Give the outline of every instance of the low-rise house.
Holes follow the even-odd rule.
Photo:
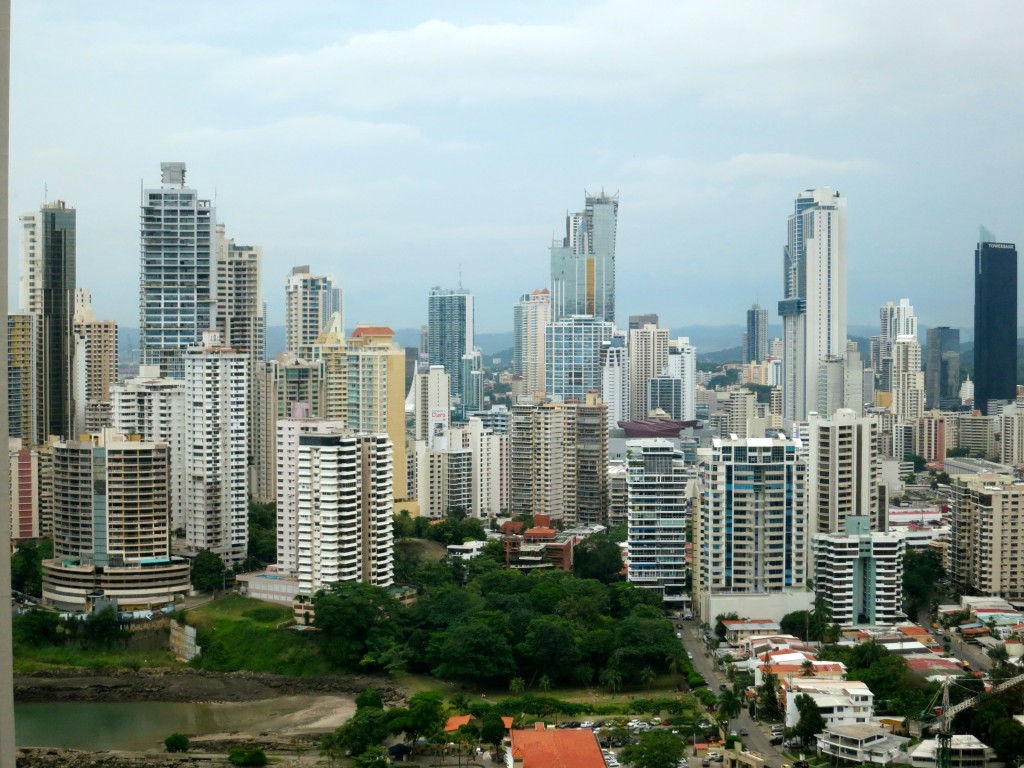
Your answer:
[[[951,768],[995,768],[1003,764],[996,761],[995,751],[972,735],[966,734],[954,734],[951,738]],[[910,754],[912,768],[936,768],[937,744],[936,739],[929,739],[921,742]]]
[[[786,709],[786,727],[795,727],[800,717],[795,701],[800,694],[810,696],[815,702],[828,728],[836,726],[866,724],[871,722],[873,711],[873,693],[865,683],[856,681],[792,677],[780,680],[785,697]]]
[[[505,768],[605,768],[605,761],[599,744],[593,731],[589,729],[546,729],[543,723],[538,723],[534,730],[511,730],[505,745]]]
[[[751,637],[762,636],[772,633],[779,633],[781,629],[778,622],[768,619],[744,619],[740,620],[722,620],[726,630],[726,640],[734,646]]]
[[[895,762],[894,758],[901,757],[900,746],[910,741],[910,738],[895,736],[876,724],[832,725],[816,737],[816,747],[818,756],[858,764],[871,764],[886,765]]]

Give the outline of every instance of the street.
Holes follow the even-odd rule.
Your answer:
[[[777,748],[769,744],[770,725],[756,723],[750,716],[745,706],[738,717],[730,721],[726,730],[739,732],[743,728],[748,729],[749,735],[741,738],[747,750],[757,752],[766,760],[765,764],[771,768],[777,768],[788,761]],[[700,639],[697,621],[686,621],[682,632],[684,646],[693,656],[692,662],[696,671],[708,681],[710,690],[718,694],[721,683],[730,684],[725,674],[719,671],[707,648]]]

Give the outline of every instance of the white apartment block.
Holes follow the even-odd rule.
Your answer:
[[[937,410],[926,412],[918,419],[915,430],[915,453],[923,458],[928,462],[936,462],[941,463],[946,459],[947,437],[947,423],[945,414]]]
[[[661,438],[627,440],[627,579],[636,586],[657,591],[667,602],[680,601],[689,594],[689,569],[686,559],[686,548],[690,523],[689,484],[696,479],[696,468],[685,464],[681,451],[674,448],[671,441]]]
[[[649,409],[648,398],[648,381],[662,373],[668,363],[669,329],[660,328],[655,324],[646,323],[640,328],[630,329],[628,345],[630,380],[630,420],[639,420],[647,418]]]
[[[712,599],[717,595],[760,595],[803,589],[810,575],[809,554],[811,532],[807,512],[807,469],[800,442],[783,438],[753,438],[726,440],[715,438],[703,469],[702,485],[703,494],[699,510],[694,551],[696,590],[701,615],[708,617]]]
[[[616,335],[602,345],[601,354],[601,386],[602,396],[608,407],[608,420],[610,429],[617,428],[619,422],[630,421],[630,384],[628,351],[621,335]]]
[[[1015,467],[1024,463],[1024,408],[1015,405],[1004,408],[1000,418],[1000,463],[1006,465]]]
[[[924,413],[925,395],[924,374],[922,368],[921,348],[916,336],[899,336],[893,346],[892,361],[892,406],[898,422],[905,423],[913,423]]]
[[[185,517],[186,547],[193,551],[208,549],[221,556],[225,561],[238,562],[246,556],[248,525],[248,425],[249,355],[220,345],[219,333],[208,331],[203,334],[203,345],[188,348],[185,354],[185,392],[186,414],[185,437]]]
[[[449,440],[454,436],[449,432],[444,437],[431,441],[416,441],[415,446],[416,456],[417,498],[421,516],[433,518],[444,518],[450,510],[458,509],[467,514],[472,514],[473,467],[473,454],[470,448],[449,446]]]
[[[418,441],[429,440],[433,434],[439,430],[443,431],[448,428],[450,411],[450,376],[441,365],[431,365],[426,373],[417,373],[413,381],[414,438]]]
[[[140,366],[139,375],[111,388],[112,414],[112,427],[118,434],[139,436],[142,441],[167,444],[169,451],[169,499],[170,525],[172,532],[185,530],[185,504],[186,494],[185,473],[186,455],[185,428],[186,424],[185,385],[181,379],[160,376],[160,366]]]
[[[799,712],[796,706],[796,698],[801,694],[809,696],[814,700],[825,721],[827,728],[846,725],[865,724],[872,721],[873,713],[873,693],[865,683],[859,681],[793,677],[787,682],[785,726],[792,728],[796,726],[799,720]]]
[[[313,345],[333,314],[337,312],[344,319],[341,288],[335,286],[334,277],[312,274],[308,265],[294,267],[285,279],[285,350],[305,359],[311,359]]]
[[[464,427],[451,430],[451,438],[454,444],[470,450],[472,475],[470,504],[467,513],[482,520],[506,513],[509,507],[509,439],[507,434],[496,434],[491,430],[485,428],[481,419],[472,416]]]
[[[298,480],[297,571],[300,593],[311,595],[335,582],[355,581],[386,587],[393,583],[393,529],[392,446],[387,434],[371,435],[329,432],[300,434],[298,438],[297,473]]]
[[[1024,484],[1007,475],[994,474],[954,475],[951,484],[952,500],[950,511],[952,527],[948,556],[949,573],[954,583],[961,589],[972,588],[978,595],[1002,597],[1007,600],[1024,600]]]
[[[87,289],[75,289],[75,308],[73,328],[75,349],[73,360],[74,364],[73,379],[74,413],[76,432],[80,434],[87,431],[86,417],[87,409],[90,405],[110,402],[110,388],[117,383],[117,349],[118,327],[116,321],[97,321],[92,307],[91,294]]]
[[[877,423],[870,417],[859,417],[853,410],[839,409],[829,418],[811,417],[809,428],[809,460],[808,511],[812,530],[822,533],[837,533],[843,531],[845,518],[862,516],[870,518],[872,530],[886,530],[888,495],[882,483]]]
[[[284,418],[276,420],[275,460],[276,466],[277,567],[288,574],[296,574],[298,570],[299,552],[299,436],[310,434],[340,434],[344,429],[344,421],[313,418]]]
[[[891,624],[903,619],[901,608],[902,598],[903,560],[905,545],[903,534],[872,532],[869,518],[848,516],[845,520],[843,533],[818,534],[814,537],[815,589],[831,610],[832,620],[842,626],[862,624],[868,625]]]
[[[551,321],[551,295],[549,290],[545,288],[522,295],[515,307],[514,316],[514,372],[522,376],[526,393],[531,397],[544,391],[546,378],[545,343],[545,328]]]

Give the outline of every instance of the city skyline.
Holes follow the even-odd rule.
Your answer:
[[[523,292],[547,285],[549,244],[585,192],[619,193],[621,202],[616,248],[617,322],[634,312],[658,310],[666,327],[739,322],[752,301],[770,307],[783,295],[777,260],[786,236],[781,222],[798,190],[828,185],[850,200],[849,255],[850,324],[867,324],[882,299],[909,295],[924,326],[970,327],[969,271],[977,226],[986,223],[1004,243],[1021,240],[1014,193],[1021,162],[1012,130],[1019,107],[1004,96],[1024,75],[1010,43],[989,31],[1010,27],[1024,10],[994,3],[940,14],[884,7],[888,32],[880,36],[872,19],[884,6],[816,9],[810,16],[791,4],[711,8],[685,3],[494,4],[483,9],[446,4],[348,13],[316,1],[298,10],[264,4],[192,6],[190,14],[148,9],[110,15],[62,2],[55,11],[18,3],[14,19],[25,32],[14,44],[11,216],[60,198],[79,210],[79,285],[93,290],[98,314],[133,328],[133,313],[117,298],[137,291],[139,184],[164,160],[188,162],[191,186],[216,206],[218,219],[238,241],[264,248],[269,324],[280,325],[285,297],[275,286],[297,263],[336,277],[350,300],[347,320],[416,328],[425,321],[421,293],[432,284],[469,284],[478,300],[478,332],[508,330],[509,309]],[[68,59],[85,61],[64,101],[43,99],[46,82],[61,82]],[[713,39],[740,40],[743,58],[723,63]],[[70,133],[52,111],[88,114]],[[581,75],[603,84],[592,93],[573,87]],[[820,50],[829,50],[829,67],[808,67]],[[796,24],[803,35],[771,35]],[[837,88],[837,71],[857,74]]]

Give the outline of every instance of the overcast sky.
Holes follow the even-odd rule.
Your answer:
[[[780,294],[786,219],[798,190],[827,184],[848,198],[850,323],[874,323],[883,302],[909,296],[923,325],[973,326],[973,249],[981,223],[1005,241],[1021,241],[1024,81],[1024,4],[1017,2],[719,2],[674,0],[428,2],[240,1],[149,3],[14,0],[12,31],[11,190],[11,294],[15,297],[20,249],[17,215],[49,199],[63,199],[78,209],[78,284],[92,289],[98,315],[137,327],[140,185],[158,186],[160,161],[186,161],[189,185],[216,202],[218,219],[237,242],[264,246],[264,289],[272,324],[283,324],[283,278],[296,263],[336,276],[345,292],[346,320],[410,327],[425,323],[427,290],[462,283],[477,296],[477,331],[509,331],[514,300],[548,283],[548,247],[568,211],[582,208],[584,190],[620,192],[617,267],[619,317],[654,310],[667,325],[739,323],[755,299],[774,313]]]

